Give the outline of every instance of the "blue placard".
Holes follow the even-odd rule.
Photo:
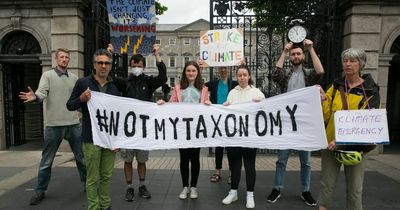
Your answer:
[[[145,55],[152,53],[152,46],[155,42],[156,38],[156,25],[155,4],[155,0],[107,0],[107,8],[110,26],[110,34],[111,38],[110,40],[114,48],[115,53],[126,53],[130,55],[139,53]]]

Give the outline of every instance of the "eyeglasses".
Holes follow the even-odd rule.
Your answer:
[[[113,64],[111,62],[105,61],[107,62],[103,61],[96,61],[95,63],[102,66],[103,65],[108,65],[106,66]]]

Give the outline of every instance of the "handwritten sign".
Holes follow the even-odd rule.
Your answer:
[[[372,144],[370,143],[379,144],[388,144],[389,140],[387,118],[385,109],[372,109],[370,110],[347,110],[339,111],[335,112],[334,116],[335,128],[335,138],[337,144]]]
[[[152,53],[152,46],[155,42],[156,25],[155,6],[155,0],[107,0],[107,7],[110,26],[110,40],[114,47],[116,53],[127,53],[130,55],[139,53],[146,55]]]
[[[200,59],[204,60],[206,66],[235,66],[239,65],[242,59],[244,59],[243,48],[243,28],[237,28],[235,29],[226,29],[216,30],[200,31]]]

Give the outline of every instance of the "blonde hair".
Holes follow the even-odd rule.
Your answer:
[[[59,53],[62,52],[67,53],[69,56],[70,53],[68,49],[62,48],[58,48],[55,53],[55,57],[57,58]]]

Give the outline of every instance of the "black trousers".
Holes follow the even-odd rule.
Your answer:
[[[222,163],[224,152],[224,148],[222,147],[216,147],[215,150],[215,165],[217,170],[223,169],[222,168]]]
[[[188,187],[189,185],[189,163],[190,161],[191,169],[191,178],[190,187],[196,187],[197,185],[200,169],[200,159],[199,161],[200,153],[200,148],[188,148],[186,149],[179,149],[180,157],[180,169],[183,187]]]
[[[256,148],[230,147],[227,148],[229,162],[231,173],[231,189],[236,190],[238,189],[239,184],[241,176],[242,160],[243,159],[246,177],[246,181],[247,191],[254,191],[255,182],[256,178],[255,161],[256,157]]]

